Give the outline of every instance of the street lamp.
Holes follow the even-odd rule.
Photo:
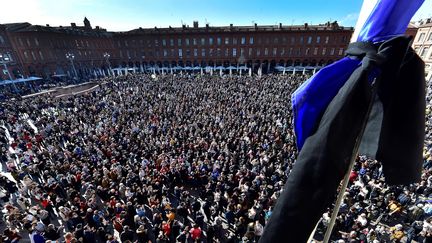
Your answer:
[[[74,61],[73,63],[75,57],[73,53],[69,52],[67,54],[66,52],[66,57],[71,63],[74,74],[77,79],[78,79],[77,73],[74,65]]]
[[[106,63],[107,63],[109,67],[109,71],[112,76],[112,71],[110,61],[109,63],[110,54],[107,52],[106,51],[103,55],[104,59],[105,57]]]

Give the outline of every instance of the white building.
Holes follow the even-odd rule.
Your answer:
[[[425,63],[425,70],[426,80],[432,80],[432,19],[428,17],[428,19],[420,21],[418,24],[418,30],[412,45],[414,49],[423,60]]]

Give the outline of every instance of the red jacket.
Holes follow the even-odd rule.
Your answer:
[[[200,239],[202,231],[199,227],[197,228],[192,228],[189,233],[190,233],[193,240]]]

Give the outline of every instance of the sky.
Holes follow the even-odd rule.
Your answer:
[[[0,15],[0,23],[27,22],[40,25],[50,24],[52,26],[67,26],[73,22],[83,26],[82,22],[85,16],[91,21],[92,26],[100,26],[112,31],[125,31],[141,27],[146,28],[174,26],[178,27],[184,24],[192,26],[194,20],[198,20],[201,27],[208,23],[212,26],[225,26],[230,24],[239,25],[252,25],[256,23],[260,25],[272,25],[281,23],[288,25],[309,23],[314,24],[324,23],[328,21],[338,21],[341,26],[355,26],[363,0],[259,0],[11,0],[2,4],[2,11]],[[432,0],[425,0],[424,4],[413,19],[432,17]]]

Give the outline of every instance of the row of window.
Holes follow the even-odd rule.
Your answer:
[[[96,48],[110,48],[109,41],[100,40],[96,41],[81,40],[78,40],[68,41],[54,38],[50,40],[49,39],[50,47],[74,47],[81,48],[79,47]],[[28,47],[32,46],[32,41],[36,47],[40,45],[38,38],[34,38],[33,41],[29,38],[26,38],[24,43],[23,39],[18,37],[17,41],[21,47],[25,46],[26,44]],[[1,39],[0,37],[0,41],[1,43]]]
[[[217,38],[211,37],[207,38],[201,37],[203,38],[195,38],[161,39],[163,40],[156,39],[152,40],[148,39],[144,41],[145,40],[139,40],[139,44],[143,47],[145,44],[149,47],[153,46],[157,47],[161,44],[163,46],[191,46],[202,45],[200,46],[209,45],[239,45],[237,44],[246,45],[246,44],[253,45],[255,41],[254,37],[215,37]],[[348,37],[346,36],[336,37],[331,41],[330,36],[326,36],[321,39],[321,36],[309,36],[305,37],[303,36],[297,37],[291,36],[293,37],[276,37],[272,38],[268,37],[264,38],[257,38],[256,44],[319,44],[323,41],[324,44],[329,44],[330,40],[333,44],[338,42],[338,37],[341,43],[347,43]],[[117,47],[123,47],[135,46],[138,44],[136,40],[126,40],[122,41],[118,40],[117,43]]]
[[[420,42],[424,40],[426,35],[426,33],[420,33],[419,37],[418,38],[418,42]],[[432,32],[431,33],[430,32],[426,41],[432,41]]]
[[[248,45],[246,44],[252,45],[256,43],[254,37],[239,37],[241,38],[233,37],[234,38],[226,37],[225,38],[219,37],[214,38],[210,37],[208,38],[190,38],[181,39],[183,38],[173,39],[162,39],[161,42],[162,46],[192,46],[202,45],[200,46],[209,45]],[[336,43],[339,37],[342,43],[347,43],[347,36],[338,37],[334,37],[334,40],[330,41],[330,37],[326,36],[321,39],[321,36],[312,36],[302,37],[304,36],[297,37],[291,36],[293,37],[257,38],[256,44],[306,44],[320,44],[323,40],[323,44]],[[50,47],[73,47],[82,48],[82,47],[110,48],[109,41],[99,41],[95,42],[86,40],[79,40],[69,41],[58,39],[50,39]],[[36,46],[40,46],[38,38],[31,39],[27,38],[23,42],[23,39],[18,37],[17,40],[20,46],[32,46],[32,42]],[[146,40],[147,47],[158,47],[160,43],[158,39],[154,40]],[[124,47],[129,47],[129,43],[128,40],[123,40]],[[122,42],[118,40],[117,46],[122,48]],[[4,39],[0,35],[0,44],[4,43]],[[137,42],[132,40],[132,46],[136,46]],[[141,47],[144,45],[144,40],[140,40]]]
[[[26,38],[25,42],[28,47],[32,46],[31,42],[33,42],[28,38]],[[23,42],[22,38],[17,38],[17,40],[20,46],[24,46],[24,40]],[[39,46],[39,42],[38,38],[34,38],[33,41],[35,46]]]
[[[23,55],[26,60],[29,61],[33,60],[34,61],[41,60],[39,61],[44,61],[46,57],[43,51],[23,51]],[[78,51],[74,54],[76,54],[76,58],[79,57],[86,57],[91,58],[100,59],[104,56],[102,52],[82,51]],[[50,50],[48,53],[48,58],[58,60],[58,59],[63,60],[65,60],[66,53],[62,51],[58,50]]]
[[[335,55],[335,51],[340,56],[344,54],[344,48],[339,48],[338,50],[335,48],[317,48],[319,47],[311,48],[279,48],[259,48],[255,49],[251,48],[224,48],[196,49],[165,49],[161,51],[149,51],[146,53],[143,49],[140,54],[136,51],[130,51],[128,50],[124,51],[120,50],[120,58],[131,58],[162,57],[195,57],[223,57],[251,57],[255,55],[256,57],[263,56],[299,56],[304,55],[308,56],[313,55],[315,56],[320,55],[324,56],[327,55]]]
[[[131,58],[162,57],[173,57],[177,58],[188,57],[245,57],[278,56],[282,57],[287,56],[299,56],[303,55],[307,56],[314,55],[314,56],[321,55],[323,56],[328,55],[332,56],[336,54],[340,56],[344,53],[344,48],[317,48],[319,47],[311,48],[274,48],[229,48],[191,49],[165,49],[161,51],[148,51],[147,54],[144,50],[139,53],[136,51],[130,51],[128,50],[124,51],[120,50],[120,58]],[[31,60],[35,61],[39,60],[44,61],[46,57],[42,50],[38,51],[23,51],[23,55],[26,60]],[[82,51],[77,51],[76,57],[84,57],[100,59],[102,56],[102,52]],[[48,53],[48,58],[57,60],[61,60],[65,57],[65,53],[59,50],[50,50]]]
[[[40,60],[44,61],[42,60],[44,60],[44,56],[42,52],[43,51],[39,51],[35,53],[35,51],[28,51],[30,52],[24,51],[23,53],[24,57],[26,60],[30,60],[30,54],[31,56],[33,61],[36,61],[38,58],[36,56],[38,53]]]
[[[420,47],[416,47],[415,50],[419,55],[422,59],[424,59],[428,58],[432,60],[432,50],[430,54],[428,54],[430,49],[430,47],[428,46],[424,46],[424,47],[420,49]]]
[[[256,43],[254,37],[231,37],[224,37],[226,38],[219,37],[213,38],[214,37],[202,38],[190,38],[181,39],[183,38],[173,39],[162,39],[161,42],[162,46],[187,46],[194,45],[192,46],[201,45],[201,46],[208,45],[239,45],[237,44],[245,45],[247,44],[252,45]],[[321,36],[312,36],[302,37],[304,36],[297,37],[291,36],[293,37],[278,37],[272,38],[268,37],[264,38],[257,38],[257,44],[320,44],[322,41]],[[50,40],[50,47],[93,47],[100,48],[102,47],[109,48],[109,41],[97,41],[79,40],[69,41],[52,39],[54,40]],[[29,48],[34,42],[34,46],[40,46],[38,38],[31,39],[27,37],[23,42],[23,39],[18,37],[17,41],[21,47],[27,45]],[[153,46],[157,47],[161,44],[158,39],[153,40],[146,40],[145,43],[149,48]],[[340,43],[347,43],[347,36],[340,37],[336,37],[331,41],[333,44],[338,42],[338,38],[340,38]],[[118,47],[129,47],[129,41],[127,40],[117,42]],[[322,43],[326,44],[330,43],[330,36],[325,36]],[[137,42],[136,40],[131,40],[132,46],[136,46]],[[4,39],[0,35],[0,44],[4,44]],[[140,40],[139,42],[142,47],[144,44],[144,40]]]

